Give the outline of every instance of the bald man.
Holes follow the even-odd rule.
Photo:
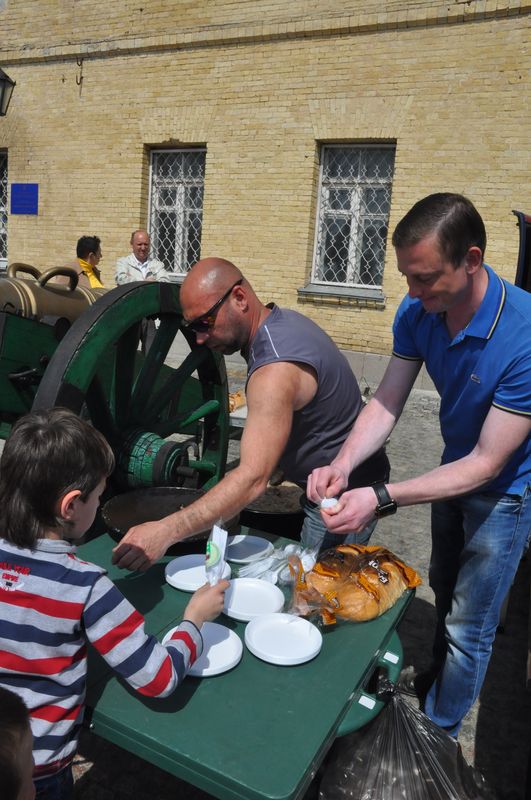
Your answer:
[[[118,286],[129,282],[142,281],[157,281],[166,282],[171,281],[171,275],[160,260],[149,257],[151,244],[149,234],[143,228],[133,231],[130,239],[131,253],[117,260],[115,270],[115,281]],[[152,344],[156,330],[156,324],[154,319],[143,319],[141,327],[141,343],[142,351],[145,355]]]
[[[130,529],[115,550],[113,559],[120,567],[144,570],[160,558],[171,545],[234,515],[263,493],[274,470],[279,465],[287,479],[305,489],[307,477],[316,466],[327,464],[340,449],[362,407],[362,400],[356,379],[346,359],[325,332],[312,321],[297,312],[261,303],[249,283],[234,264],[218,257],[198,261],[183,281],[180,297],[185,325],[194,333],[199,344],[226,355],[240,351],[248,366],[246,393],[248,413],[241,441],[240,464],[195,503],[159,521],[146,523]],[[375,520],[359,533],[329,534],[324,526],[318,505],[307,500],[304,505],[305,517],[301,537],[303,544],[317,550],[347,541],[366,544],[374,528]],[[383,448],[352,472],[349,482],[351,488],[389,479],[389,464]]]
[[[115,271],[115,283],[119,285],[135,281],[170,281],[171,277],[161,261],[149,257],[151,244],[149,235],[145,230],[139,229],[132,232],[130,240],[131,253],[117,260]]]

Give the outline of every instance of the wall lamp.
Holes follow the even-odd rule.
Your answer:
[[[0,68],[0,116],[4,116],[7,112],[14,86],[17,84]]]

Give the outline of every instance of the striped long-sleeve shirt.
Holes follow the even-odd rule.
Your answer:
[[[83,714],[87,672],[87,641],[91,642],[111,667],[142,695],[153,697],[165,697],[172,693],[202,651],[202,636],[192,622],[183,621],[164,647],[144,630],[144,618],[125,598],[99,566],[80,560],[75,554],[75,547],[64,541],[47,539],[39,540],[35,550],[17,547],[0,538],[0,685],[19,694],[29,708],[34,739],[35,778],[54,773],[69,763],[75,754]]]

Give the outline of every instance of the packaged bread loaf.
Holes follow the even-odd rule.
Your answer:
[[[335,622],[335,616],[358,622],[369,620],[379,616],[392,606],[405,590],[419,585],[421,580],[417,573],[383,546],[340,545],[322,553],[311,571],[297,578],[294,593],[294,604],[299,610],[320,611],[325,623]]]

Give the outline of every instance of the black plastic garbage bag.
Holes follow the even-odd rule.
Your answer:
[[[356,732],[337,740],[320,784],[319,800],[496,800],[496,796],[478,771],[466,763],[458,742],[435,724],[424,714],[393,690],[388,690],[389,701],[373,722]]]

